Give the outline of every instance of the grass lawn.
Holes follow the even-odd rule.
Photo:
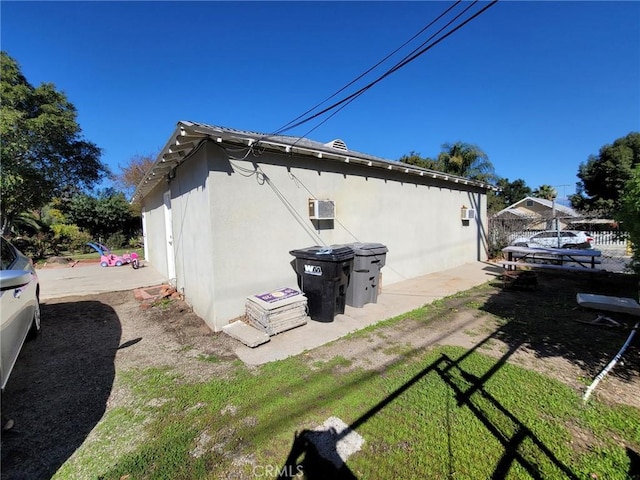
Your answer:
[[[321,362],[302,355],[252,369],[230,361],[228,377],[194,384],[177,377],[172,368],[127,370],[116,380],[127,384],[132,394],[126,405],[108,410],[95,432],[53,478],[160,479],[276,478],[294,447],[301,447],[301,455],[292,455],[304,466],[305,478],[407,479],[559,478],[592,479],[634,479],[640,450],[640,409],[593,399],[585,405],[578,390],[541,373],[508,362],[513,349],[506,349],[502,355],[487,355],[483,349],[441,345],[426,349],[413,349],[406,345],[392,345],[389,349],[395,359],[382,367],[366,368],[341,355]],[[546,349],[557,348],[557,341],[549,338],[550,332],[559,332],[566,347],[576,332],[558,327],[558,312],[576,311],[574,291],[558,297],[548,306],[533,302],[495,303],[501,288],[488,284],[369,328],[339,342],[373,339],[407,321],[429,326],[461,311],[492,313],[502,334],[518,332],[531,346],[543,341]],[[318,457],[312,448],[293,440],[296,433],[319,426],[330,417],[338,417],[364,438],[364,445],[338,469]],[[617,336],[606,351],[615,351],[622,345]],[[298,473],[295,466],[286,473]]]

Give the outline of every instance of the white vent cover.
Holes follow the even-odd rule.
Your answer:
[[[313,220],[333,220],[335,217],[335,203],[330,200],[325,200],[309,199],[309,218]]]
[[[332,141],[324,144],[325,146],[329,147],[346,152],[348,149],[346,144],[343,140],[339,139],[336,139]]]
[[[462,209],[461,212],[461,219],[464,220],[471,220],[475,219],[476,213],[477,212],[473,209]]]

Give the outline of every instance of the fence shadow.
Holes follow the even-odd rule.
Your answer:
[[[496,465],[491,478],[497,480],[506,478],[509,471],[514,463],[518,463],[534,478],[544,478],[535,461],[544,458],[549,461],[563,478],[578,479],[576,474],[554,454],[553,450],[538,438],[528,426],[500,402],[498,398],[487,391],[484,386],[518,349],[522,344],[514,344],[480,378],[468,372],[460,365],[466,358],[500,336],[501,329],[498,329],[459,357],[455,359],[443,354],[382,400],[376,404],[349,425],[340,435],[330,435],[329,440],[334,443],[331,451],[339,452],[338,442],[352,431],[356,430],[407,391],[414,387],[429,374],[436,373],[454,393],[458,408],[468,408],[494,438],[500,442],[504,449],[504,453]],[[302,472],[307,479],[334,478],[353,479],[357,478],[344,462],[336,469],[336,463],[318,454],[309,435],[316,432],[304,431],[296,434],[289,454],[281,470],[279,479],[289,479]],[[453,462],[454,453],[451,449],[450,431],[449,434],[449,464]],[[520,453],[519,449],[526,441],[528,446],[527,455]],[[450,467],[450,479],[455,475]]]

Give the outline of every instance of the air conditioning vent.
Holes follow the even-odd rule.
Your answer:
[[[309,218],[313,220],[331,220],[335,219],[335,203],[330,200],[325,200],[309,199]]]
[[[471,220],[475,219],[476,215],[476,211],[473,209],[465,209],[467,208],[463,209],[462,208],[461,215],[462,220]]]

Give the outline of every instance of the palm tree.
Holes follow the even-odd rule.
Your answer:
[[[437,170],[437,161],[431,159],[427,157],[425,158],[421,157],[420,154],[412,150],[410,153],[402,156],[399,160],[400,162],[409,164],[432,170]]]
[[[557,198],[557,192],[551,185],[544,184],[533,190],[532,195],[537,198],[540,198],[548,200],[552,200]]]
[[[478,146],[463,142],[455,142],[455,143],[442,145],[443,150],[438,156],[438,170],[460,176],[483,181],[492,181],[496,179],[494,167],[486,153],[481,150]]]

